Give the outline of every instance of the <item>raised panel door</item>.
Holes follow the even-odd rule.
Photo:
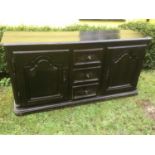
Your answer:
[[[103,93],[107,94],[124,92],[126,91],[130,91],[136,89],[137,81],[140,73],[141,65],[142,67],[143,58],[145,54],[145,45],[138,45],[136,46],[126,46],[112,47],[108,47],[107,50],[106,60],[105,71],[103,77]]]
[[[59,101],[67,100],[68,96],[68,91],[69,65],[68,50],[50,50],[46,51],[33,51],[19,52],[21,51],[14,52],[14,62],[16,78],[17,87],[18,91],[18,95],[19,101],[22,106],[41,104],[56,103]]]

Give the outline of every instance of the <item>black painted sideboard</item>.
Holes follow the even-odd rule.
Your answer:
[[[93,101],[102,100],[118,97],[133,95],[137,94],[137,90],[136,88],[142,65],[145,54],[145,49],[152,38],[146,37],[142,37],[137,35],[133,37],[127,37],[121,38],[118,34],[120,33],[112,32],[105,33],[101,32],[79,32],[79,41],[69,42],[33,43],[5,43],[4,46],[7,52],[7,61],[11,77],[12,84],[15,101],[15,114],[20,115],[37,111],[50,109],[64,106],[84,103],[88,102],[93,103]]]

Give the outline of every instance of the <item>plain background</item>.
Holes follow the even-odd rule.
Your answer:
[[[152,4],[150,0],[106,0],[108,1],[102,0],[0,0],[0,24],[6,24],[17,25],[21,24],[36,25],[50,25],[59,26],[66,24],[70,24],[74,22],[78,22],[78,19],[83,18],[90,18],[94,19],[98,18],[103,19],[123,19],[130,18],[128,19],[143,18],[151,18],[155,17],[155,9],[154,4]]]
[[[39,24],[44,25],[51,24],[60,25],[64,23],[68,24],[71,21],[76,20],[81,18],[106,19],[129,19],[144,18],[146,19],[155,18],[155,7],[154,0],[106,0],[108,1],[102,0],[0,0],[0,24],[5,23],[11,24],[16,24],[20,23],[22,24],[29,23],[30,25]],[[95,155],[106,154],[113,154],[126,155],[130,154],[143,155],[145,154],[150,155],[155,153],[154,149],[155,143],[155,136],[92,136],[53,136],[47,135],[49,136],[0,136],[0,154],[20,154],[24,155],[35,154],[39,155],[43,154],[47,155],[48,154],[65,154],[69,155],[72,154],[79,155],[86,154],[90,155],[95,154]]]

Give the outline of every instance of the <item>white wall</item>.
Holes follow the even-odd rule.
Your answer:
[[[145,19],[154,17],[154,5],[149,2],[142,0],[144,1],[127,0],[129,1],[119,0],[116,1],[112,0],[103,1],[105,0],[0,0],[0,24],[15,25],[23,24],[30,25],[47,25],[60,26],[72,24],[77,23],[78,19],[85,18],[89,18],[96,19],[94,18],[107,19],[126,19],[131,18],[129,19],[140,18],[145,18]]]
[[[66,6],[68,5],[62,1],[58,0],[57,1],[47,0],[0,0],[0,24],[9,25],[17,25],[21,24],[28,25],[46,25],[61,26],[66,25],[73,24],[78,22],[78,20],[73,13],[74,12],[74,8],[69,8],[69,4],[67,8]]]

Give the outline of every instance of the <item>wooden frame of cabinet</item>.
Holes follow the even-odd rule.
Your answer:
[[[145,53],[145,49],[152,38],[140,38],[138,39],[132,39],[120,40],[122,39],[95,41],[72,42],[60,43],[49,43],[5,44],[7,59],[13,90],[15,101],[14,107],[16,115],[20,115],[33,112],[50,109],[66,106],[84,103],[92,103],[95,101],[104,100],[117,97],[128,96],[137,94],[137,90],[136,88]]]

